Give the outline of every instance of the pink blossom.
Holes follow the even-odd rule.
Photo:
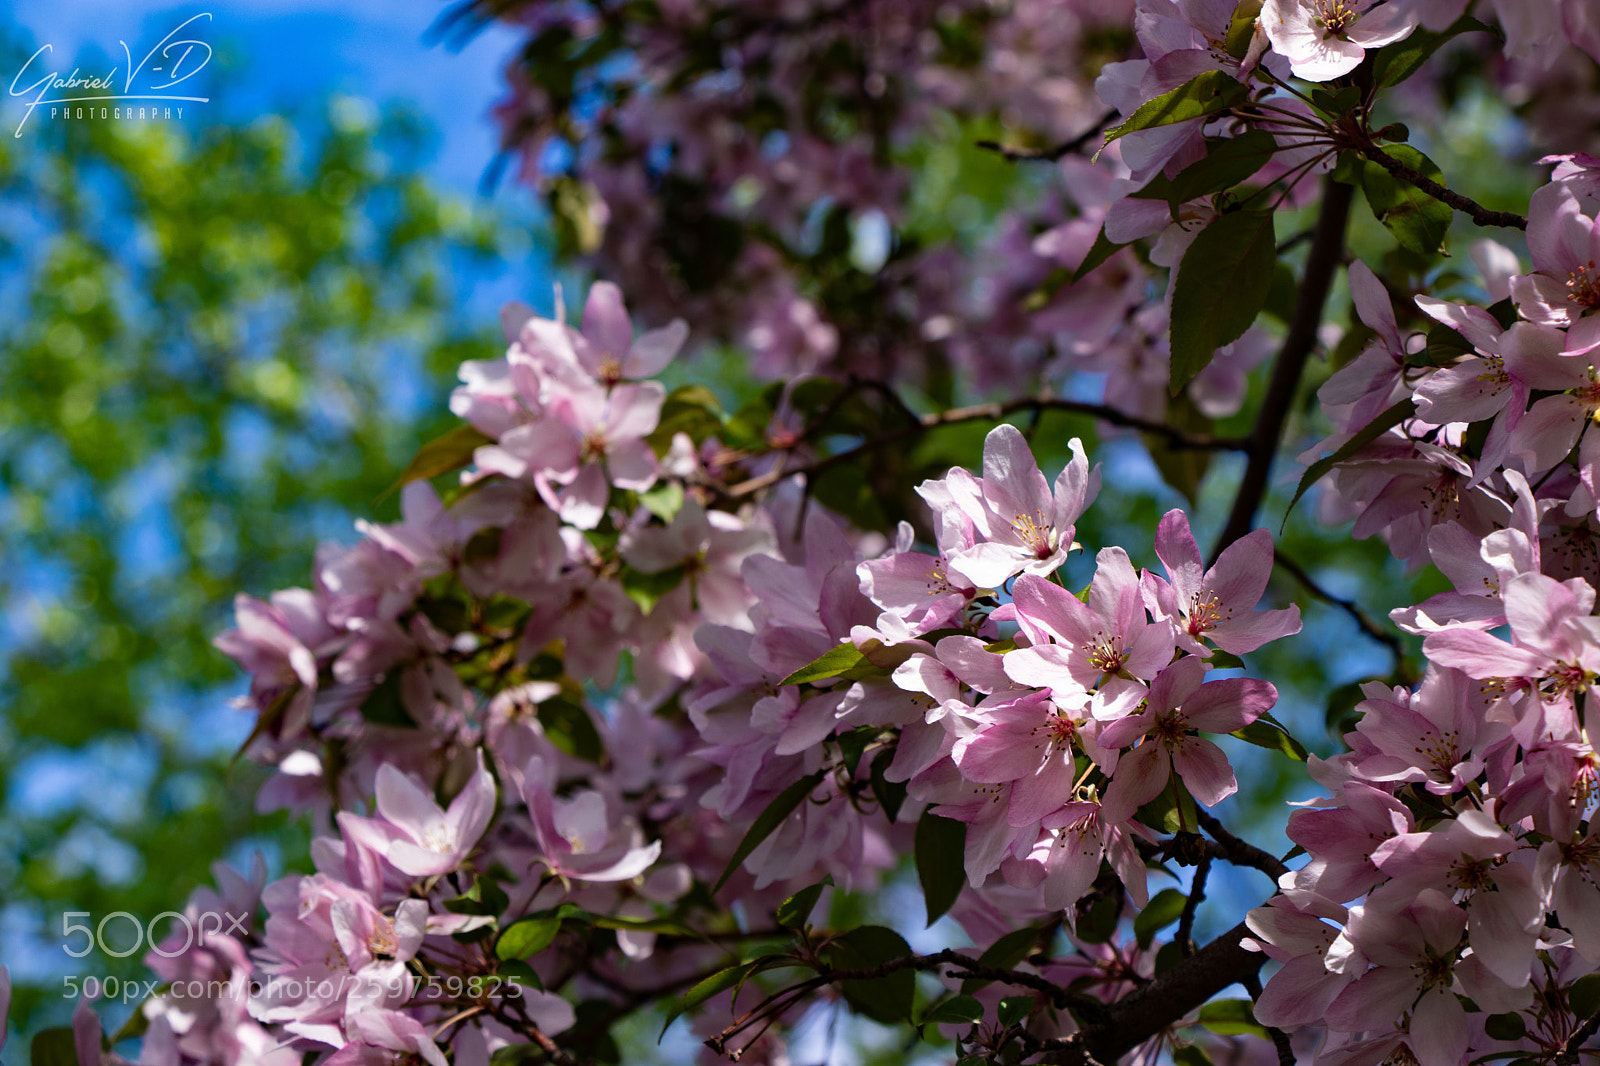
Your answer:
[[[1086,603],[1050,581],[1030,575],[1019,577],[1013,588],[1014,615],[1032,645],[1006,654],[1006,674],[1019,683],[1050,689],[1065,707],[1091,689],[1090,709],[1095,718],[1108,721],[1128,713],[1146,692],[1146,682],[1171,660],[1176,638],[1171,625],[1164,620],[1152,624],[1146,616],[1139,579],[1122,548],[1105,548],[1097,556],[1098,567]]]
[[[455,870],[472,850],[496,811],[496,785],[484,765],[481,750],[475,771],[447,809],[441,809],[433,795],[415,779],[387,763],[378,769],[376,780],[376,819],[361,819],[347,813],[339,819],[398,870],[411,877],[433,876]]]
[[[1003,424],[990,432],[985,441],[980,499],[957,500],[973,521],[983,541],[951,554],[951,564],[981,586],[996,588],[1015,573],[1047,575],[1061,565],[1073,544],[1074,522],[1098,495],[1100,480],[1098,467],[1091,473],[1080,440],[1069,441],[1073,457],[1054,484],[1054,492],[1043,477],[1023,435],[1015,427]]]
[[[1117,823],[1130,819],[1137,809],[1158,795],[1175,771],[1198,802],[1210,807],[1238,789],[1228,760],[1219,747],[1192,731],[1223,733],[1234,731],[1255,720],[1276,702],[1277,690],[1269,683],[1251,678],[1231,678],[1203,683],[1205,665],[1199,657],[1184,656],[1162,671],[1152,684],[1142,710],[1107,725],[1098,739],[1107,748],[1125,748],[1137,741],[1143,741],[1121,755],[1104,799],[1105,817]]]
[[[1152,608],[1180,623],[1195,652],[1203,652],[1199,640],[1208,640],[1223,650],[1238,655],[1253,651],[1268,642],[1300,631],[1299,607],[1260,612],[1254,610],[1265,590],[1275,558],[1270,530],[1258,529],[1231,543],[1219,556],[1214,566],[1206,571],[1185,512],[1175,509],[1164,515],[1156,531],[1155,549],[1171,580],[1170,587],[1146,571],[1145,582],[1151,592]]]
[[[1366,49],[1381,47],[1407,37],[1418,22],[1407,0],[1390,0],[1385,4],[1370,0],[1267,0],[1259,17],[1274,51],[1286,57],[1295,76],[1311,81],[1326,81],[1348,73],[1360,64]]]

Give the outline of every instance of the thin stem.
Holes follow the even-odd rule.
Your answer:
[[[1314,597],[1346,612],[1353,619],[1364,634],[1387,647],[1395,657],[1396,665],[1404,667],[1404,648],[1397,634],[1379,626],[1355,601],[1336,596],[1324,588],[1302,567],[1279,549],[1275,549],[1275,563],[1299,583]]]
[[[1197,819],[1204,830],[1211,835],[1218,845],[1217,855],[1234,865],[1255,868],[1266,874],[1275,881],[1289,871],[1282,861],[1260,848],[1234,835],[1215,816],[1197,807]]]
[[[1477,225],[1527,229],[1528,221],[1526,217],[1515,213],[1488,209],[1475,201],[1436,182],[1369,143],[1360,147],[1361,154],[1396,177],[1412,185],[1437,200],[1470,217]]]
[[[976,146],[999,154],[1010,162],[1054,162],[1088,145],[1121,113],[1114,109],[1105,113],[1094,125],[1077,136],[1050,149],[1040,150],[1005,145],[991,140],[978,140]]]
[[[750,479],[726,489],[726,495],[735,498],[749,495],[796,474],[815,474],[868,453],[900,443],[917,435],[942,426],[981,420],[997,422],[1011,414],[1022,411],[1055,410],[1088,415],[1114,425],[1137,429],[1163,438],[1169,447],[1193,450],[1244,450],[1249,446],[1247,440],[1189,433],[1172,426],[1131,415],[1107,406],[1059,398],[1025,398],[999,403],[987,403],[921,416],[916,423],[866,440],[852,448],[788,470],[776,470]]]
[[[1223,549],[1249,532],[1267,488],[1272,465],[1305,365],[1313,349],[1334,273],[1342,259],[1345,229],[1349,217],[1353,188],[1328,178],[1295,311],[1281,347],[1250,438],[1247,464],[1227,523],[1211,555],[1212,564]]]
[[[1186,899],[1177,930],[1176,939],[1182,953],[1186,956],[1194,954],[1195,948],[1192,935],[1194,922],[1198,907],[1205,897],[1205,889],[1211,863],[1211,855],[1208,853],[1202,856],[1196,867],[1190,891]]]

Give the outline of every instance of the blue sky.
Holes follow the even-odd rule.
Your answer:
[[[49,69],[63,69],[102,57],[123,58],[122,41],[136,60],[192,15],[209,13],[212,18],[197,20],[184,35],[204,40],[217,50],[216,67],[238,65],[215,78],[211,103],[194,105],[192,120],[248,120],[251,115],[294,112],[336,91],[375,101],[404,100],[414,104],[441,133],[440,149],[428,170],[437,182],[461,193],[474,193],[497,147],[497,134],[488,112],[501,91],[503,66],[519,40],[513,29],[490,26],[458,52],[424,42],[428,28],[449,6],[436,0],[213,0],[209,3],[176,4],[154,0],[29,0],[12,8],[9,19],[37,46],[52,45]],[[14,129],[21,114],[20,99],[3,98],[8,129]],[[522,195],[508,184],[497,192],[500,198]],[[16,72],[6,72],[8,88]]]

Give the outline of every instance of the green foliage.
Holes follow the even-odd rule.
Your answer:
[[[925,812],[917,824],[914,840],[914,861],[925,898],[927,922],[930,926],[953,906],[966,882],[964,856],[967,824]]]
[[[1107,130],[1105,137],[1106,144],[1130,133],[1189,120],[1206,115],[1216,114],[1244,101],[1248,94],[1247,87],[1232,76],[1219,70],[1205,72],[1176,88],[1143,104],[1124,122]]]
[[[369,120],[365,104],[337,100],[306,143],[285,118],[266,116],[245,126],[42,124],[26,131],[25,149],[0,154],[0,247],[7,249],[9,313],[0,329],[0,558],[0,597],[19,624],[0,650],[0,781],[24,780],[42,763],[117,769],[117,803],[102,806],[92,786],[55,805],[16,807],[15,789],[0,820],[0,881],[12,887],[7,900],[38,923],[49,948],[62,910],[125,911],[145,919],[181,905],[212,863],[244,840],[289,857],[304,855],[304,830],[250,809],[261,773],[226,757],[246,728],[215,717],[237,686],[235,667],[211,647],[234,594],[307,584],[317,540],[351,536],[352,509],[388,520],[370,508],[429,431],[445,422],[443,397],[460,360],[494,355],[496,332],[463,326],[448,272],[498,255],[497,223],[435,193],[414,171],[426,138],[415,119],[397,110]],[[19,985],[12,1017],[26,1031],[38,1006],[60,1016],[59,999]],[[138,954],[92,960],[100,976],[139,973]],[[400,708],[394,699],[369,708],[387,717]],[[447,469],[432,461],[417,477]]]
[[[1209,363],[1217,349],[1239,338],[1251,326],[1265,304],[1272,285],[1277,258],[1272,211],[1250,209],[1222,214],[1197,236],[1185,254],[1177,272],[1172,299],[1171,390],[1174,395]]]

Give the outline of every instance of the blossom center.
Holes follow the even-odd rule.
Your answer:
[[[419,842],[422,847],[439,854],[449,854],[454,852],[456,848],[455,833],[445,826],[439,825],[430,827],[424,830]]]
[[[376,958],[392,958],[397,954],[399,945],[398,938],[394,930],[392,921],[385,917],[376,918],[374,930],[367,940],[368,951]]]
[[[606,451],[606,441],[604,435],[599,432],[591,432],[584,437],[581,447],[582,456],[584,461],[598,461],[604,458]]]
[[[602,358],[598,369],[597,380],[608,388],[615,386],[623,379],[621,361],[608,354]]]
[[[1093,669],[1103,674],[1114,674],[1121,670],[1127,659],[1127,655],[1118,645],[1118,637],[1097,633],[1095,637],[1081,646],[1081,650],[1086,654],[1088,664]]]
[[[1314,22],[1321,27],[1331,36],[1341,36],[1359,19],[1359,13],[1345,0],[1316,0]]]
[[[1037,559],[1048,559],[1055,551],[1055,531],[1039,512],[1029,515],[1017,515],[1011,523],[1013,528],[1025,545]]]
[[[1600,306],[1600,276],[1597,276],[1595,262],[1591,260],[1568,273],[1565,284],[1568,291],[1568,299],[1586,308],[1592,309]]]
[[[1208,590],[1202,590],[1192,594],[1188,620],[1188,631],[1191,636],[1197,637],[1215,628],[1225,620],[1230,612],[1223,608],[1219,598],[1215,592]]]

